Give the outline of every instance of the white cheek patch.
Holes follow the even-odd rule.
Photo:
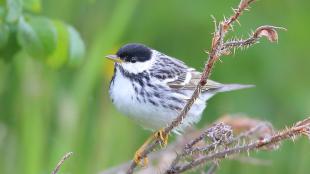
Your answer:
[[[121,66],[122,66],[124,70],[129,71],[127,72],[132,73],[136,74],[142,72],[146,70],[149,70],[153,64],[152,63],[150,59],[149,61],[141,62],[131,63],[125,62],[127,63],[122,63]]]

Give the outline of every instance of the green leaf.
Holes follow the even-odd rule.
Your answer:
[[[6,46],[7,45],[10,34],[9,28],[8,26],[4,24],[0,24],[0,49]]]
[[[43,58],[43,59],[47,57],[54,52],[54,51],[56,47],[56,30],[54,26],[50,20],[44,17],[31,17],[28,22],[27,20],[26,22],[24,18],[20,18],[18,26],[18,41],[22,48],[24,48],[27,53],[31,56],[35,58]]]
[[[30,20],[29,19],[29,23],[35,31],[39,38],[43,46],[44,50],[44,55],[47,56],[54,52],[54,51],[56,47],[56,42],[57,36],[56,29],[53,24],[52,21],[47,18],[43,17],[35,17]]]
[[[43,55],[44,49],[42,44],[37,34],[31,25],[24,20],[24,18],[20,18],[18,25],[18,34],[17,38],[19,43],[24,50],[30,55],[34,57],[40,57]]]
[[[18,21],[18,20],[22,15],[22,0],[8,0],[6,1],[8,13],[6,17],[6,21],[10,23],[13,23]]]
[[[17,42],[17,31],[10,28],[12,27],[9,26],[8,40],[6,44],[0,49],[0,56],[2,59],[3,57],[5,61],[11,61],[15,55],[20,49],[20,47],[18,43]]]
[[[58,68],[65,64],[66,63],[68,59],[69,41],[69,33],[66,24],[60,21],[54,21],[53,24],[56,29],[57,34],[56,47],[53,53],[48,57],[47,62],[50,66],[54,68]]]
[[[69,38],[69,65],[77,66],[78,65],[81,63],[83,58],[85,54],[85,45],[80,35],[72,26],[68,26]]]
[[[44,17],[31,17],[27,20],[23,19],[25,18],[20,18],[18,26],[18,41],[22,48],[31,56],[37,58],[46,59],[47,64],[54,68],[58,68],[62,66],[67,62],[71,65],[75,66],[81,63],[81,61],[85,53],[85,47],[84,43],[79,34],[73,27],[69,26],[63,22],[59,21],[51,21]]]
[[[32,12],[40,12],[42,7],[41,4],[41,0],[23,0],[23,5],[25,8],[26,9]]]

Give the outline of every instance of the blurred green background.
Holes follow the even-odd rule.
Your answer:
[[[210,16],[213,15],[219,20],[231,14],[231,7],[235,7],[240,2],[236,0],[148,0],[43,0],[40,5],[39,0],[23,0],[36,5],[32,6],[33,15],[41,15],[53,20],[60,20],[73,26],[78,31],[86,46],[85,56],[78,65],[72,66],[55,61],[61,65],[54,66],[39,58],[31,56],[13,45],[1,50],[1,54],[13,52],[11,57],[0,56],[0,174],[37,174],[50,173],[63,154],[70,151],[74,151],[74,156],[64,164],[61,173],[84,174],[96,173],[130,159],[135,151],[150,134],[117,111],[111,103],[108,94],[109,81],[112,75],[113,64],[104,59],[105,55],[113,53],[122,45],[129,42],[141,42],[172,56],[179,58],[201,71],[207,56],[202,50],[209,48],[214,25]],[[240,20],[242,27],[235,25],[235,32],[228,37],[246,36],[258,26],[268,24],[288,28],[287,32],[279,31],[279,43],[273,44],[265,40],[245,51],[238,50],[235,55],[222,58],[223,62],[216,65],[212,79],[227,83],[233,82],[240,83],[255,84],[256,88],[221,94],[212,99],[198,128],[215,120],[220,116],[227,113],[245,113],[253,117],[272,122],[276,128],[282,128],[308,116],[310,112],[310,58],[309,54],[310,26],[310,0],[278,0],[268,1],[262,0],[252,5],[251,11],[244,14]],[[310,145],[306,137],[294,142],[285,142],[279,150],[272,152],[261,152],[252,154],[253,156],[273,161],[271,166],[258,166],[232,161],[222,163],[218,173],[261,173],[304,174],[310,172]],[[0,4],[5,7],[5,2],[1,0]]]

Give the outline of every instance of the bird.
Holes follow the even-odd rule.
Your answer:
[[[183,61],[160,52],[143,44],[137,43],[128,43],[123,46],[113,55],[107,55],[106,57],[114,62],[114,73],[110,82],[109,93],[112,102],[120,112],[132,119],[144,128],[152,131],[159,130],[168,125],[176,118],[192,95],[201,77],[202,73],[191,67],[186,65]],[[180,134],[188,127],[200,121],[204,110],[207,105],[207,101],[217,93],[253,87],[253,85],[235,84],[224,84],[208,79],[206,84],[203,88],[202,92],[189,111],[187,115],[180,125],[172,130],[175,134]],[[163,142],[167,142],[166,137],[163,138],[161,132],[156,132],[154,135],[160,136]],[[139,153],[142,147],[136,152],[135,161],[139,163]]]

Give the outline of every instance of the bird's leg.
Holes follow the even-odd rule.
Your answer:
[[[167,145],[168,141],[168,134],[166,134],[164,129],[160,129],[152,134],[145,142],[136,152],[134,158],[134,160],[137,165],[146,166],[147,166],[148,162],[148,158],[145,156],[144,158],[142,153],[143,153],[149,144],[155,140],[159,140],[160,142],[161,147],[165,147]],[[143,163],[141,163],[141,161],[143,158]]]
[[[164,128],[163,128],[161,129],[160,129],[153,134],[155,135],[153,135],[155,139],[160,140],[160,143],[161,147],[166,147],[166,146],[168,142],[168,134],[166,134]]]
[[[147,166],[148,162],[148,158],[145,156],[144,158],[142,154],[149,144],[153,141],[154,141],[154,136],[150,136],[143,144],[135,153],[134,157],[134,161],[137,165],[146,166]],[[143,163],[141,163],[141,161],[143,158]]]

